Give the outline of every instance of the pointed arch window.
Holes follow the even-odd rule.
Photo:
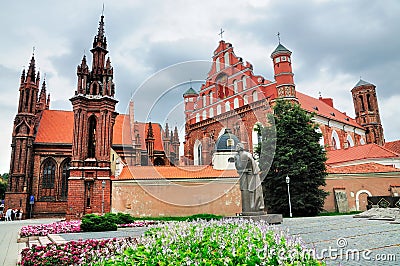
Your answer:
[[[61,175],[59,189],[60,187],[60,192],[59,194],[61,199],[63,200],[67,199],[68,193],[68,179],[70,175],[70,159],[65,159],[61,166]]]
[[[55,179],[56,165],[54,161],[50,159],[49,159],[45,161],[42,169],[42,188],[46,189],[50,189],[54,188]]]
[[[96,144],[96,118],[93,114],[89,119],[88,146],[88,158],[95,158]]]

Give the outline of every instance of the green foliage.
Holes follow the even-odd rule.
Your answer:
[[[279,100],[274,107],[274,114],[268,116],[270,124],[275,124],[276,134],[273,127],[262,127],[262,144],[259,150],[260,154],[260,166],[264,180],[263,185],[268,212],[273,213],[282,213],[287,216],[289,213],[287,184],[285,180],[288,175],[290,178],[290,190],[292,207],[292,211],[295,216],[314,216],[321,212],[323,208],[324,201],[328,193],[320,188],[325,185],[326,169],[325,163],[326,159],[326,153],[319,143],[322,134],[315,131],[318,125],[312,121],[313,115],[306,112],[299,105],[286,101]],[[274,148],[276,143],[275,154],[271,152]]]
[[[7,187],[8,174],[3,174],[3,176],[1,176],[0,181],[0,199],[4,199],[5,198],[5,194]],[[6,178],[3,177],[6,176]]]
[[[83,216],[80,227],[81,231],[88,232],[110,231],[116,231],[117,229],[117,225],[114,221],[114,217],[112,215],[106,216],[107,215],[101,216],[94,214],[88,214]]]
[[[157,228],[151,228],[145,235],[146,242],[129,248],[105,261],[99,261],[98,265],[233,265],[324,265],[304,252],[301,241],[280,231],[274,231],[274,227],[269,227],[265,224],[256,224],[252,222],[237,219],[207,222],[203,221],[197,222],[182,222],[166,223]]]

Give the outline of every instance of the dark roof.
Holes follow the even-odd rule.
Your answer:
[[[198,94],[193,88],[189,88],[183,95],[183,96],[192,95],[198,95]]]
[[[285,52],[286,53],[291,53],[291,51],[289,50],[281,44],[279,42],[279,44],[276,48],[271,55],[272,56],[273,56],[277,53]]]
[[[355,84],[354,88],[357,87],[365,85],[374,85],[372,84],[361,79],[360,79],[356,85]]]
[[[224,151],[228,151],[230,152],[235,151],[236,147],[236,145],[239,143],[239,139],[233,134],[232,133],[230,129],[225,129],[225,130],[224,134],[219,137],[215,145],[215,148],[216,152]]]

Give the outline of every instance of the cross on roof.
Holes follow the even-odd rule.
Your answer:
[[[221,40],[222,40],[224,31],[223,30],[221,27],[220,32],[218,35],[220,35]]]
[[[278,32],[277,34],[279,45],[280,43],[280,32]]]

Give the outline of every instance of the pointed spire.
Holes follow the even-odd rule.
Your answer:
[[[150,121],[148,125],[147,139],[153,139],[154,137],[153,131],[152,124]]]
[[[178,141],[179,143],[179,139],[178,130],[177,126],[175,126],[174,131],[174,137],[175,141]]]
[[[25,82],[26,74],[25,67],[22,71],[21,78],[21,84]]]
[[[98,33],[97,35],[98,39],[100,39],[104,37],[104,16],[102,13],[101,19],[99,23]]]
[[[49,92],[46,105],[46,109],[49,109],[50,103],[50,94]]]
[[[111,61],[109,56],[106,61],[106,69],[111,69]]]
[[[166,123],[165,128],[165,138],[167,138],[168,140],[169,136],[169,128],[168,123]]]
[[[27,79],[31,78],[30,79],[31,82],[35,82],[35,77],[36,79],[35,73],[36,75],[35,66],[35,60],[34,55],[33,53],[30,63],[28,70],[27,77]]]
[[[40,102],[44,104],[46,104],[46,84],[45,79],[42,84],[42,87],[40,92],[39,101]]]

